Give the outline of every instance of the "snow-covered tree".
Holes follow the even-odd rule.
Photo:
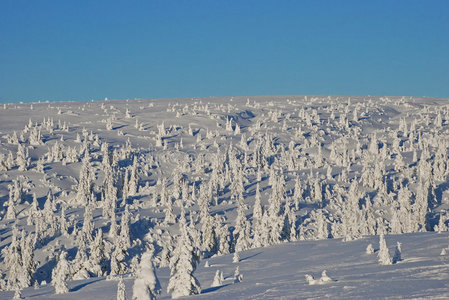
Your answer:
[[[199,261],[198,249],[194,245],[192,237],[184,224],[181,224],[181,235],[179,238],[172,257],[170,261],[170,278],[167,290],[168,293],[171,293],[173,299],[181,297],[200,293],[201,289],[200,284],[193,274]]]
[[[22,144],[18,144],[18,148],[17,153],[16,163],[18,167],[19,171],[25,171],[27,170],[29,165],[30,165],[30,160],[31,160],[28,156],[28,149],[25,149],[25,148]]]
[[[218,244],[218,239],[216,235],[216,230],[214,222],[214,217],[210,216],[211,215],[206,215],[205,218],[201,218],[202,226],[202,243],[201,250],[203,254],[204,257],[209,257],[217,253],[219,245]]]
[[[2,254],[4,258],[4,263],[7,270],[9,270],[7,277],[7,289],[12,290],[19,286],[20,289],[20,278],[22,259],[22,253],[21,244],[19,240],[17,227],[13,227],[11,241],[10,245],[2,249]]]
[[[326,270],[323,270],[321,276],[320,281],[319,279],[320,283],[321,284],[325,284],[325,283],[333,281],[332,278],[331,278],[327,275]]]
[[[26,235],[23,229],[21,237],[21,259],[19,279],[19,283],[21,288],[25,288],[31,286],[34,280],[35,264],[34,257],[35,243],[35,239],[33,234]]]
[[[239,270],[239,266],[237,266],[234,272],[234,283],[238,283],[242,281],[243,280],[243,276],[240,272]]]
[[[91,273],[89,271],[90,267],[87,252],[86,246],[86,242],[84,241],[79,244],[75,258],[71,263],[71,279],[78,280],[86,279],[91,277]],[[79,236],[83,236],[82,232]]]
[[[67,285],[67,281],[71,272],[69,263],[66,258],[67,254],[67,252],[66,251],[62,251],[59,256],[58,262],[55,268],[53,269],[52,274],[52,280],[51,282],[55,289],[56,294],[61,294],[69,292],[68,286]]]
[[[261,240],[261,236],[262,232],[264,229],[262,224],[263,214],[263,210],[261,202],[261,196],[260,192],[259,183],[258,183],[256,188],[256,192],[255,201],[253,208],[252,224],[253,232],[253,239],[252,241],[253,247],[260,247],[264,244]]]
[[[124,213],[122,214],[120,226],[120,234],[119,238],[121,242],[126,249],[131,247],[130,223],[130,214],[128,205],[126,205],[125,208]]]
[[[128,187],[128,196],[134,196],[137,194],[139,185],[138,170],[138,161],[137,156],[134,156],[133,163],[131,170],[129,174]]]
[[[211,285],[211,287],[217,287],[223,285],[223,272],[219,270],[217,270],[214,277],[213,281]]]
[[[125,291],[126,293],[125,285],[122,277],[120,277],[117,287],[117,300],[126,300]]]
[[[243,251],[249,249],[250,245],[250,224],[246,217],[245,210],[246,207],[243,201],[243,196],[240,194],[238,201],[237,214],[236,223],[234,231],[234,241],[235,245],[234,247],[236,251]]]
[[[152,260],[153,260],[153,254],[154,250],[150,247],[147,247],[147,249],[142,255],[136,274],[136,278],[134,282],[133,289],[133,300],[151,300],[156,299],[156,295],[160,294],[161,290],[160,284],[155,272]]]
[[[390,256],[388,248],[386,243],[385,238],[383,234],[379,235],[379,249],[378,258],[379,264],[384,265],[390,265],[392,264],[392,260]]]
[[[93,179],[94,175],[91,169],[88,156],[85,156],[82,162],[82,165],[80,170],[80,174],[77,187],[76,203],[82,205],[86,205],[89,201],[92,192],[93,184]]]
[[[94,239],[93,240],[90,246],[89,269],[90,272],[98,276],[102,276],[107,269],[107,265],[106,263],[107,257],[105,251],[102,228],[99,228]]]
[[[115,247],[112,253],[111,252],[110,267],[110,275],[117,275],[126,273],[127,267],[126,261],[125,260],[128,254],[127,250],[121,242],[122,241],[119,241],[115,243]]]

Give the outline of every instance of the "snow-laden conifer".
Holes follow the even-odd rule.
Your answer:
[[[223,279],[222,281],[223,275],[222,271],[218,270],[217,270],[214,277],[213,281],[211,285],[211,287],[218,287],[222,285],[223,285]]]
[[[138,170],[138,161],[137,156],[134,156],[133,163],[131,170],[129,174],[128,187],[128,195],[130,196],[134,196],[137,194],[139,185]]]
[[[67,293],[69,290],[66,282],[67,282],[71,272],[69,263],[66,258],[68,252],[62,251],[59,256],[57,266],[53,269],[52,274],[52,280],[51,282],[55,289],[56,294],[60,294]]]
[[[374,253],[374,249],[371,243],[366,247],[365,253],[368,254],[372,254]]]
[[[239,266],[237,266],[234,272],[234,283],[238,283],[242,281],[243,280],[243,276],[240,272],[239,270]]]
[[[93,185],[92,180],[93,182],[93,175],[89,161],[89,157],[85,156],[82,162],[77,188],[76,200],[77,204],[83,205],[87,205],[88,202],[92,192]]]
[[[323,270],[321,276],[320,280],[320,284],[321,284],[327,283],[333,281],[332,278],[330,278],[327,274],[326,270]]]
[[[19,234],[17,229],[18,228],[14,226],[12,230],[12,234],[11,241],[10,245],[2,249],[2,255],[4,258],[4,263],[7,270],[9,270],[7,277],[6,276],[7,282],[7,289],[12,290],[17,289],[15,288],[20,288],[20,282],[22,259],[22,251],[21,244],[19,240]]]
[[[256,189],[256,193],[255,200],[253,208],[252,224],[253,232],[253,237],[252,244],[253,242],[253,247],[260,247],[264,244],[261,240],[261,234],[264,229],[262,223],[263,214],[263,210],[261,202],[261,196],[260,191],[259,184],[258,182]]]
[[[161,287],[158,279],[155,272],[153,264],[153,254],[154,250],[150,247],[147,247],[147,250],[143,253],[141,258],[140,263],[137,269],[136,276],[133,287],[133,300],[141,300],[156,299],[156,295],[159,295],[161,292]]]
[[[18,287],[16,287],[14,293],[13,300],[18,300],[23,299],[22,296],[21,289]]]
[[[378,258],[379,264],[384,265],[390,265],[392,264],[392,260],[390,256],[388,248],[386,243],[385,238],[383,234],[379,235],[379,247]]]
[[[126,290],[124,282],[122,277],[120,276],[117,286],[117,300],[126,300]]]
[[[107,269],[106,259],[104,242],[103,237],[103,233],[101,228],[99,228],[94,239],[93,240],[90,245],[89,267],[89,271],[97,276],[102,276]]]
[[[172,298],[177,298],[200,293],[201,289],[200,284],[193,274],[199,261],[198,249],[194,246],[193,239],[188,230],[186,224],[180,224],[181,228],[181,235],[179,238],[172,257],[170,261],[170,279],[166,292],[171,293]]]

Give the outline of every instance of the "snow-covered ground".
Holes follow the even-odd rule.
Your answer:
[[[196,278],[201,286],[201,294],[190,297],[222,299],[324,298],[449,298],[449,248],[448,232],[448,193],[449,99],[388,97],[287,96],[111,101],[9,104],[0,107],[0,235],[1,264],[0,299],[8,299],[20,290],[22,299],[115,299],[119,277],[124,279],[127,298],[131,300],[134,278],[143,272],[139,262],[145,250],[151,254],[162,291],[158,298],[168,298],[173,294],[193,294],[195,289],[184,288],[183,280]],[[390,256],[379,261],[379,235],[385,235]],[[69,292],[55,295],[53,284],[67,284]],[[224,280],[211,288],[217,269],[223,272]],[[60,254],[67,252],[67,273],[61,265]],[[394,257],[397,242],[401,243],[402,261]],[[366,254],[368,244],[373,246],[375,253]],[[235,270],[238,265],[241,276],[235,281]],[[330,280],[320,280],[325,269]],[[241,261],[234,263],[236,251]],[[166,292],[170,280],[172,289]]]
[[[241,262],[232,263],[232,254],[203,260],[195,273],[203,288],[202,295],[190,296],[195,299],[289,299],[314,298],[318,299],[329,298],[349,299],[386,298],[426,298],[449,298],[449,255],[440,255],[443,248],[449,247],[449,235],[445,233],[413,233],[415,234],[393,235],[387,237],[387,243],[392,254],[397,241],[402,243],[402,260],[396,264],[385,266],[378,264],[376,253],[366,255],[365,250],[370,242],[376,251],[378,247],[378,239],[373,236],[350,242],[343,242],[339,239],[331,239],[324,241],[301,241],[250,250],[240,253]],[[31,299],[115,299],[118,280],[107,280],[103,277],[71,282],[69,286],[72,292],[62,295],[55,295],[52,287],[30,288],[23,291],[22,295]],[[307,273],[319,279],[324,269],[333,281],[318,285],[309,285],[304,278]],[[165,291],[170,271],[166,268],[156,270],[164,292],[159,298],[165,299],[171,298]],[[211,287],[216,270],[222,271],[225,279],[221,286]],[[126,294],[131,300],[133,277],[125,276]],[[234,272],[237,265],[243,277],[242,281],[234,284]],[[13,292],[2,292],[3,297],[12,297]],[[204,267],[206,261],[210,262],[208,267]]]

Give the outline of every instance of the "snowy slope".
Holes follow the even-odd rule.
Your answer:
[[[382,266],[378,264],[376,253],[369,255],[365,253],[366,246],[371,242],[376,250],[379,243],[377,237],[369,237],[359,240],[345,243],[338,239],[323,241],[310,241],[296,242],[246,251],[240,254],[241,263],[232,263],[232,254],[208,259],[209,267],[205,269],[203,261],[195,274],[201,283],[203,290],[202,294],[190,297],[196,299],[292,299],[313,298],[320,299],[329,297],[336,299],[396,298],[449,298],[449,255],[441,256],[441,250],[449,245],[449,234],[418,233],[417,234],[391,235],[386,238],[392,255],[397,241],[403,244],[403,260],[394,265]],[[71,292],[64,295],[54,295],[52,287],[42,287],[36,290],[32,288],[26,289],[22,295],[31,299],[115,299],[117,280],[108,281],[104,278],[95,278],[90,280],[71,282]],[[308,285],[305,279],[307,273],[319,279],[323,270],[327,270],[327,274],[335,281],[320,285]],[[164,292],[159,299],[170,299],[165,292],[168,279],[168,270],[164,268],[157,271]],[[222,286],[211,288],[212,279],[217,269],[223,271],[225,278]],[[237,264],[243,277],[242,283],[233,283],[234,271]],[[133,279],[125,277],[128,299],[131,299],[131,291]],[[14,293],[5,291],[2,295],[5,300]]]
[[[449,99],[389,97],[292,96],[185,99],[163,99],[49,103],[6,104],[0,107],[0,299],[9,299],[17,288],[22,289],[22,296],[32,299],[116,299],[118,277],[123,277],[129,299],[140,257],[148,246],[154,248],[154,263],[163,291],[159,298],[168,298],[169,267],[185,227],[193,251],[202,258],[194,274],[201,285],[202,293],[195,298],[351,298],[404,297],[411,298],[448,297],[448,255],[440,255],[443,248],[448,247],[449,167]],[[380,234],[384,234],[392,257],[397,241],[402,243],[403,260],[391,265],[379,265],[376,254],[367,255],[364,250],[370,242],[378,250]],[[56,294],[50,283],[59,255],[67,250],[69,294]],[[307,285],[305,274],[319,279],[323,270],[334,280],[325,284]],[[225,280],[221,286],[210,288],[217,268],[224,272]],[[238,264],[243,282],[234,283],[234,272]],[[241,260],[239,264],[232,263],[234,251],[239,252]],[[211,267],[203,267],[207,260]]]

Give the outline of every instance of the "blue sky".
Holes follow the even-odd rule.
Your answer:
[[[104,99],[186,97],[293,94],[390,95],[449,97],[449,1],[343,1],[244,1],[166,1],[46,1],[0,0],[0,102],[77,100]]]

